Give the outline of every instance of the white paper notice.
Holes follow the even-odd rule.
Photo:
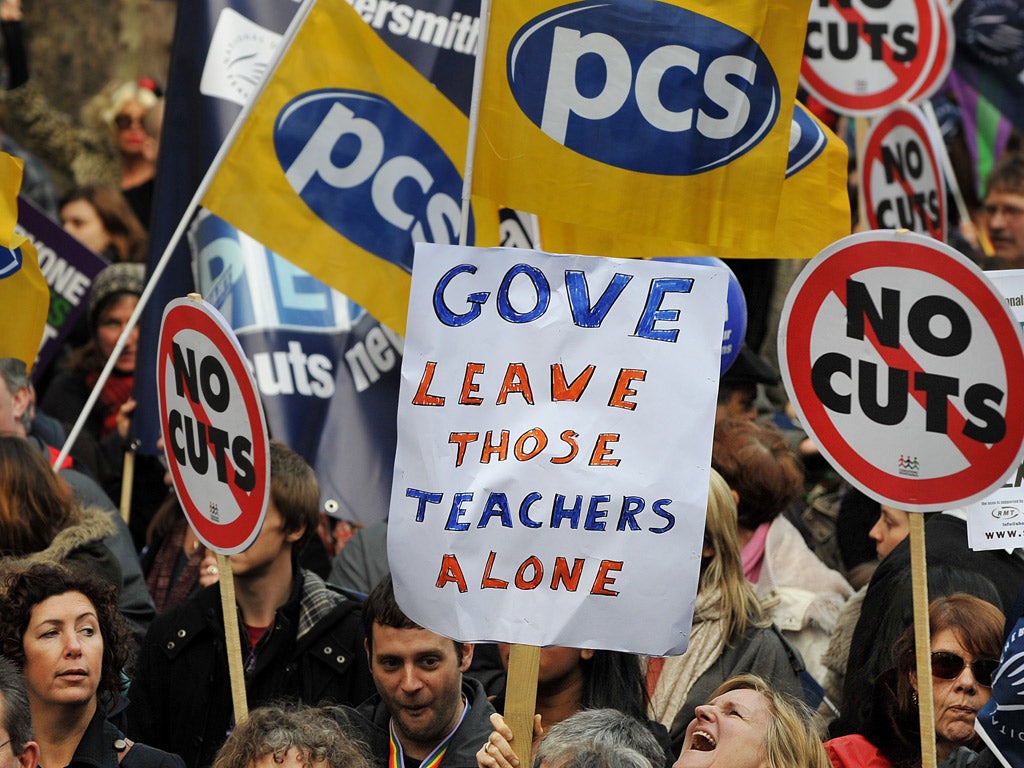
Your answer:
[[[966,508],[968,528],[968,545],[975,550],[1010,549],[1024,546],[1024,463],[1015,469],[1004,485],[985,499]],[[1003,270],[986,272],[986,276],[1003,295],[1012,314],[1024,328],[1024,270]]]

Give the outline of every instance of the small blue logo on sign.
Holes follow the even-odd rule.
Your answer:
[[[461,215],[462,179],[460,173],[429,134],[384,98],[374,94],[344,90],[322,90],[307,93],[290,101],[282,110],[275,125],[274,141],[277,158],[292,188],[323,221],[358,246],[410,272],[415,241],[449,244],[458,243]],[[473,227],[470,219],[467,243],[473,244]]]
[[[22,267],[22,254],[20,249],[13,250],[5,247],[0,247],[0,279],[10,277],[17,273]]]
[[[588,0],[554,9],[532,20],[515,34],[508,51],[507,76],[512,93],[523,112],[552,139],[574,151],[598,161],[629,170],[665,175],[694,175],[722,166],[754,148],[766,136],[780,113],[779,83],[768,59],[755,40],[734,28],[684,8],[648,0],[623,0],[613,3]]]

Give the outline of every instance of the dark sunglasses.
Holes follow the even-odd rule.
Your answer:
[[[947,680],[956,679],[962,672],[966,664],[964,658],[957,654],[950,652],[940,651],[931,653],[931,664],[933,676]],[[977,659],[970,664],[973,677],[978,684],[985,687],[991,687],[993,675],[1000,664],[996,659]]]
[[[134,125],[139,127],[143,127],[143,123],[141,118],[132,116],[125,114],[118,114],[114,119],[114,123],[118,130],[124,131]]]

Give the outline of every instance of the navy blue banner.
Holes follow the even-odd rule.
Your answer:
[[[1019,130],[1024,130],[1024,5],[1018,0],[963,0],[954,13],[956,44],[953,67],[958,74],[989,101]]]
[[[198,289],[231,323],[254,369],[271,435],[284,441],[310,461],[320,479],[323,510],[342,519],[365,523],[386,518],[397,435],[397,406],[402,341],[363,310],[285,260],[267,251],[216,217],[201,215],[175,251],[142,319],[139,366],[136,373],[136,432],[145,450],[154,451],[158,434],[155,352],[163,309],[168,301]],[[290,0],[180,0],[169,76],[150,244],[150,270],[160,257],[247,96],[255,89],[299,4]],[[468,116],[471,97],[474,57],[479,41],[479,0],[414,0],[400,4],[371,0],[350,1],[369,25]],[[509,245],[530,245],[530,224],[510,211],[503,213],[503,239]]]
[[[1005,642],[1000,664],[993,679],[990,699],[977,714],[975,729],[1006,768],[1024,765],[1024,664],[1024,618],[1019,618]]]
[[[299,6],[292,0],[179,0],[169,70],[150,233],[149,273],[165,249],[246,98],[255,89],[282,35]],[[138,365],[135,377],[135,397],[138,402],[134,426],[143,451],[155,453],[159,430],[156,390],[156,355],[161,318],[166,303],[196,290],[188,245],[183,239],[175,250],[141,318]]]

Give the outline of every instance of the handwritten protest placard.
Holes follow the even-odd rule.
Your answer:
[[[399,405],[399,438],[389,518],[389,557],[400,604],[413,620],[434,631],[460,640],[603,648],[661,655],[683,652],[688,642],[702,543],[729,271],[701,265],[546,254],[518,249],[479,249],[417,244]]]

